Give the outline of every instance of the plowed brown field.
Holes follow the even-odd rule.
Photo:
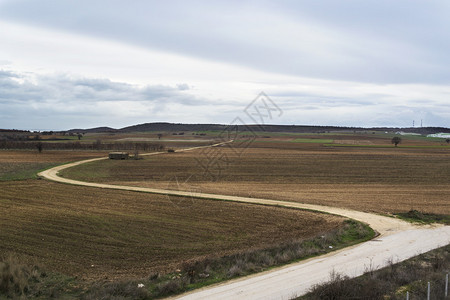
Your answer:
[[[270,143],[254,143],[250,149],[232,149],[222,147],[211,152],[197,151],[182,153],[166,154],[147,158],[140,161],[102,161],[84,165],[63,171],[64,176],[80,180],[149,187],[192,190],[210,193],[235,195],[294,201],[350,208],[360,210],[384,213],[392,213],[414,209],[426,212],[444,214],[450,214],[450,148],[397,148],[325,147],[315,144],[309,144],[274,142]]]
[[[260,248],[298,239],[312,237],[343,225],[342,218],[309,212],[282,208],[249,205],[208,200],[195,200],[187,206],[177,206],[176,198],[159,195],[74,186],[33,179],[35,180],[0,181],[0,255],[11,252],[54,271],[87,279],[111,279],[148,276],[153,271],[174,271],[183,261],[208,257],[217,257],[250,249]],[[64,152],[53,156],[36,156],[39,162],[61,162],[87,158],[99,155],[94,153]],[[14,163],[27,162],[34,153],[24,152],[0,152],[0,161]]]

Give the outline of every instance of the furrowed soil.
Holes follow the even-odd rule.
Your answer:
[[[277,137],[267,141],[257,140],[248,148],[243,148],[245,144],[234,143],[232,147],[220,147],[181,153],[169,153],[144,159],[139,161],[101,161],[64,170],[62,174],[66,177],[86,181],[194,191],[200,192],[294,201],[348,208],[365,211],[384,213],[404,212],[413,209],[429,213],[450,214],[450,147],[430,145],[422,141],[404,141],[405,147],[396,148],[389,145],[389,141],[381,139],[384,144],[383,148],[359,147],[329,147],[316,143],[300,143],[293,138]],[[381,143],[379,139],[371,139],[369,143]],[[349,139],[343,135],[342,140]]]
[[[26,180],[0,181],[0,255],[14,254],[28,263],[40,265],[47,269],[87,280],[110,280],[145,277],[154,272],[172,272],[184,262],[202,259],[206,257],[215,258],[248,250],[264,248],[295,240],[313,237],[343,226],[343,218],[304,211],[272,207],[258,206],[208,200],[198,200],[188,199],[187,205],[179,205],[187,199],[159,195],[66,185],[37,179]],[[9,176],[16,176],[23,164],[32,164],[34,168],[41,168],[56,164],[107,155],[102,152],[49,151],[39,154],[32,151],[0,151],[0,163],[7,166]]]
[[[342,225],[342,218],[297,210],[240,204],[208,200],[194,200],[189,207],[179,207],[173,204],[174,199],[161,195],[89,188],[54,183],[42,180],[27,180],[23,181],[0,182],[0,210],[2,214],[0,221],[0,253],[13,252],[20,256],[35,260],[49,269],[69,275],[76,275],[84,279],[111,279],[148,276],[151,272],[163,272],[174,271],[182,262],[207,257],[218,257],[250,249],[262,248],[295,239],[312,237]]]

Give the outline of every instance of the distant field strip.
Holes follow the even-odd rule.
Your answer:
[[[290,142],[303,143],[333,143],[334,140],[330,139],[321,139],[303,138],[297,138],[295,139],[294,139]]]

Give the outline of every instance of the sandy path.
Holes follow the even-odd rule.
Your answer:
[[[295,296],[304,294],[312,285],[326,281],[333,270],[352,277],[360,275],[369,268],[377,269],[387,265],[389,260],[402,261],[427,251],[446,245],[450,243],[450,226],[418,226],[393,218],[353,210],[324,206],[283,201],[201,193],[195,193],[195,198],[201,198],[268,205],[314,210],[343,216],[367,223],[380,234],[377,238],[371,241],[322,256],[243,278],[208,287],[177,297],[181,299],[289,299]],[[101,157],[58,166],[39,173],[38,175],[57,182],[93,187],[192,197],[190,192],[94,183],[85,182],[59,177],[58,172],[64,169],[79,165],[84,163],[107,159],[107,157]],[[189,151],[210,146],[201,146],[176,151]],[[157,155],[163,152],[144,154],[147,155]],[[224,143],[212,145],[219,146]]]

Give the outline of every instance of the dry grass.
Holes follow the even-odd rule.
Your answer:
[[[430,213],[450,214],[450,206],[448,196],[450,189],[450,149],[418,148],[331,148],[312,143],[307,144],[274,141],[265,143],[255,143],[240,156],[235,151],[223,147],[208,153],[203,151],[169,154],[147,158],[141,161],[124,161],[120,162],[104,161],[77,167],[64,171],[65,176],[89,181],[106,182],[149,187],[191,189],[204,192],[294,201],[335,206],[384,213],[404,212],[413,209]],[[210,160],[206,157],[218,157],[223,154],[221,165],[209,165],[209,173],[205,173],[205,167]],[[174,183],[175,176],[181,182],[180,186]]]
[[[67,151],[45,151],[41,153],[37,151],[32,151],[24,150],[20,151],[0,150],[0,181],[11,180],[16,180],[33,178],[38,171],[55,165],[57,164],[85,159],[107,155],[105,153],[99,152],[93,152],[87,151],[83,152]]]
[[[307,238],[340,226],[342,222],[341,218],[301,211],[278,208],[246,205],[216,201],[196,200],[190,206],[182,208],[176,206],[165,196],[148,194],[87,188],[53,183],[41,180],[27,180],[25,181],[0,182],[0,210],[2,214],[0,221],[0,252],[14,252],[23,257],[33,258],[49,269],[72,275],[76,275],[86,279],[144,277],[152,271],[166,272],[175,270],[185,260],[224,256],[247,249],[262,248],[302,237]]]

